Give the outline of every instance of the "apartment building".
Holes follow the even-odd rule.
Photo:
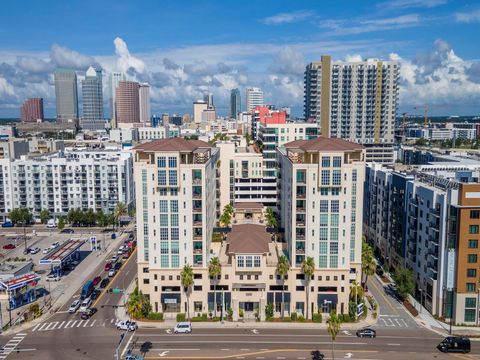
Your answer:
[[[399,64],[394,61],[369,60],[356,62],[332,61],[331,56],[322,56],[321,61],[308,64],[305,71],[304,82],[305,97],[304,102],[304,113],[305,119],[312,119],[319,123],[322,136],[340,138],[362,144],[367,147],[367,161],[373,161],[385,163],[393,162],[394,127],[398,103],[398,92]]]
[[[13,208],[28,207],[37,218],[42,209],[48,209],[53,216],[65,216],[69,210],[74,208],[100,210],[107,212],[112,212],[118,202],[123,202],[129,207],[133,205],[134,200],[133,175],[133,161],[130,153],[117,150],[78,150],[69,149],[55,153],[35,156],[22,156],[17,159],[4,158],[0,160],[0,219],[5,220]]]
[[[334,295],[337,303],[342,304],[338,311],[344,313],[343,304],[348,304],[348,295],[349,283],[355,280],[360,281],[361,263],[363,185],[365,173],[365,150],[363,146],[342,140],[319,137],[314,140],[298,140],[288,143],[277,149],[279,165],[279,212],[288,254],[293,268],[300,268],[303,261],[308,257],[313,257],[317,271],[312,281],[312,289],[320,297],[326,294]],[[320,279],[331,278],[343,279],[331,287],[324,287]],[[315,304],[310,304],[313,310]]]
[[[380,257],[392,267],[406,266],[412,269],[416,280],[416,296],[432,314],[449,318],[453,317],[455,323],[475,324],[478,320],[478,267],[477,263],[478,251],[478,236],[477,232],[480,222],[477,217],[480,201],[476,196],[479,188],[480,162],[440,162],[414,167],[387,167],[378,165],[368,165],[365,186],[364,221],[364,231],[368,240],[374,244]]]

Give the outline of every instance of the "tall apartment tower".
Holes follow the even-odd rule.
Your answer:
[[[133,127],[133,124],[140,124],[139,85],[137,82],[120,80],[116,90],[116,122],[118,127],[124,126],[125,127]]]
[[[102,71],[91,66],[90,66],[86,73],[85,79],[82,82],[83,110],[83,116],[80,123],[83,130],[105,130],[105,123],[103,113],[103,96],[102,75]]]
[[[193,102],[193,119],[194,123],[198,123],[202,122],[203,114],[203,112],[207,110],[208,108],[208,104],[206,101],[202,100],[198,100]]]
[[[56,100],[57,122],[77,122],[78,118],[78,103],[77,80],[76,72],[72,69],[57,69],[54,74]]]
[[[251,112],[258,106],[263,106],[264,104],[264,96],[263,91],[259,88],[254,87],[250,88],[246,88],[246,110],[247,112]]]
[[[241,111],[241,97],[240,90],[237,88],[231,90],[230,97],[230,117],[234,119],[236,119],[238,115]]]
[[[134,147],[134,177],[136,186],[139,287],[150,297],[150,301],[156,312],[159,303],[175,307],[168,311],[184,311],[180,299],[181,293],[178,279],[183,266],[189,264],[196,270],[205,269],[208,265],[212,235],[216,217],[216,166],[219,156],[219,150],[202,141],[179,138],[157,140]],[[166,279],[162,284],[162,291],[151,291],[150,283],[156,283],[154,279]],[[166,303],[163,291],[174,293],[179,299]]]
[[[148,125],[150,122],[151,113],[150,108],[150,87],[148,83],[141,83],[139,86],[139,95],[140,117],[140,122],[144,124],[144,125]]]
[[[43,120],[44,118],[43,98],[29,98],[22,104],[21,109],[21,122],[37,122],[37,120]]]
[[[375,161],[388,163],[393,161],[394,126],[396,117],[398,101],[398,90],[399,64],[394,61],[369,60],[357,62],[332,61],[331,56],[322,56],[321,62],[313,62],[307,65],[304,78],[304,115],[306,119],[313,119],[319,124],[322,136],[340,138],[362,144],[367,147],[367,161]]]
[[[285,229],[285,238],[293,267],[299,267],[308,256],[313,258],[317,269],[324,270],[327,275],[330,270],[339,271],[338,277],[342,270],[345,282],[342,286],[349,287],[349,282],[356,273],[356,279],[360,280],[361,265],[363,185],[365,173],[365,148],[361,145],[343,140],[320,137],[314,140],[299,140],[288,143],[277,149],[280,169],[280,178],[279,182],[281,226]]]
[[[112,120],[115,120],[116,116],[116,90],[120,81],[125,80],[126,80],[124,74],[120,72],[112,72],[109,77],[109,81],[110,101],[110,115]]]

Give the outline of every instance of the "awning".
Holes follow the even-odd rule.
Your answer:
[[[212,292],[209,292],[208,295],[208,303],[214,303],[214,293],[216,296],[216,303],[221,305],[222,303],[222,292],[224,295],[224,303],[229,304],[231,303],[231,293],[229,292],[225,292],[217,291],[216,293]]]
[[[7,291],[11,291],[16,289],[21,288],[31,283],[34,287],[36,284],[41,278],[38,274],[33,273],[29,273],[16,277],[8,279],[10,280],[4,281],[0,281],[0,288]]]
[[[336,293],[332,293],[328,294],[318,294],[317,301],[317,305],[320,307],[324,305],[324,304],[331,303],[333,307],[334,305],[335,307],[338,302],[338,295]]]
[[[282,301],[282,292],[268,292],[267,295],[267,303],[281,303]],[[284,302],[286,303],[290,303],[291,299],[291,295],[290,292],[284,292]]]
[[[233,283],[232,286],[233,289],[249,288],[264,289],[266,288],[266,285],[264,284],[249,284]]]
[[[180,303],[181,299],[181,295],[178,293],[162,293],[161,296],[161,303],[168,304],[175,304]]]

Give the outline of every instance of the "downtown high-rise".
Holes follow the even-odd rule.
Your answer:
[[[110,101],[110,116],[112,120],[115,124],[116,114],[116,90],[120,81],[125,80],[125,76],[123,73],[119,72],[112,72],[109,77],[109,81]]]
[[[237,88],[231,90],[230,97],[230,117],[234,119],[236,119],[238,115],[241,111],[241,97],[240,90]]]
[[[75,70],[71,69],[57,69],[54,74],[56,100],[57,122],[72,122],[76,123],[78,120],[78,102],[77,79]]]
[[[246,88],[246,111],[248,112],[252,112],[256,107],[265,105],[264,104],[264,94],[263,92],[260,88],[254,87],[250,88]]]
[[[40,121],[44,119],[44,115],[43,98],[29,98],[22,104],[21,109],[21,122],[35,122]]]
[[[115,118],[117,127],[132,127],[136,124],[140,125],[140,114],[139,91],[139,85],[137,82],[121,80],[118,84],[116,91],[116,118]]]
[[[146,126],[151,123],[150,122],[151,111],[150,110],[150,87],[148,83],[140,83],[139,86],[139,110],[140,122]]]
[[[388,163],[393,162],[394,128],[398,102],[398,91],[399,63],[394,61],[369,60],[356,62],[332,61],[331,56],[322,56],[321,61],[308,64],[305,71],[304,84],[304,115],[306,119],[312,119],[319,124],[322,136],[340,138],[362,144],[367,147],[367,161],[376,161]]]
[[[105,123],[103,113],[103,98],[102,77],[102,73],[101,69],[95,69],[94,67],[90,66],[86,73],[85,79],[82,82],[83,115],[80,123],[82,130],[105,130]]]

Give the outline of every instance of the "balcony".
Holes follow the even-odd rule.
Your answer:
[[[297,213],[305,213],[305,208],[303,207],[297,207],[296,209]]]

